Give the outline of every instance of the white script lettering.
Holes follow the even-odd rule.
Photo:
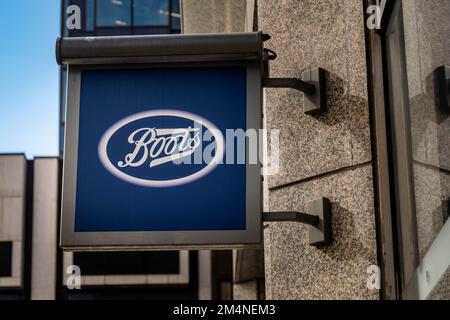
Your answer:
[[[126,155],[124,161],[119,161],[118,166],[122,168],[129,167],[139,167],[146,163],[149,158],[151,159],[149,163],[150,169],[162,164],[189,156],[194,153],[201,144],[199,128],[189,128],[169,129],[141,128],[131,133],[128,139],[128,143],[134,145],[134,150]]]

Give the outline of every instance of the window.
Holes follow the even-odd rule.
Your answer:
[[[0,242],[0,277],[11,277],[12,275],[12,242]]]
[[[171,21],[172,29],[174,30],[181,31],[181,15],[180,4],[180,0],[171,0],[172,4],[171,13]]]
[[[138,27],[163,26],[167,27],[170,23],[175,23],[175,29],[180,29],[179,14],[179,0],[102,0],[96,0],[96,27],[128,27],[133,26]],[[87,7],[86,29],[89,31],[94,23],[92,18],[93,4],[94,0],[87,0]],[[174,16],[171,12],[170,4],[177,12]]]
[[[432,289],[437,285],[445,270],[440,270],[438,266],[445,265],[450,258],[447,241],[450,237],[449,205],[450,191],[450,114],[440,107],[438,72],[450,64],[450,41],[448,37],[449,32],[450,4],[449,0],[436,0],[431,3],[424,0],[400,0],[395,2],[385,34],[385,41],[389,102],[388,107],[392,148],[391,152],[393,189],[395,193],[395,219],[398,244],[398,270],[402,298],[429,298]],[[418,268],[421,262],[423,267]]]
[[[79,266],[85,275],[124,275],[169,274],[179,274],[179,253],[175,251],[156,251],[154,252],[102,252],[92,253],[88,252],[80,253],[74,253],[74,264]]]
[[[96,25],[99,27],[123,27],[132,25],[132,19],[131,15],[132,1],[130,0],[96,0]]]
[[[169,9],[169,2],[166,0],[134,0],[134,26],[169,26],[169,18],[170,14]]]
[[[95,27],[94,24],[95,24],[94,20],[95,8],[94,0],[87,0],[86,3],[86,16],[85,21],[86,27],[86,31],[93,31]]]
[[[67,13],[63,9],[62,22],[63,29],[62,34],[69,37],[92,36],[105,36],[142,34],[161,34],[180,33],[181,29],[180,0],[64,0],[63,5],[66,8],[71,5],[75,5],[79,6],[83,15],[82,20],[82,28],[79,30],[68,30],[66,26]]]

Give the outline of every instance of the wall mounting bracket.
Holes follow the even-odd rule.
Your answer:
[[[315,246],[331,244],[332,242],[332,232],[331,209],[331,205],[329,199],[326,198],[322,198],[317,200],[309,202],[307,213],[295,212],[273,212],[263,213],[263,222],[296,222],[310,225],[309,226],[309,241],[310,245]]]
[[[311,115],[324,112],[326,111],[326,71],[321,68],[313,68],[315,69],[306,70],[302,75],[302,80],[295,78],[275,78],[265,77],[263,80],[263,87],[268,88],[290,88],[298,90],[304,93],[304,113]]]

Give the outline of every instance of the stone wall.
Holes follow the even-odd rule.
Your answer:
[[[260,30],[271,35],[272,39],[264,45],[278,53],[278,59],[271,63],[271,77],[299,77],[306,68],[321,67],[328,71],[328,113],[314,117],[303,114],[302,94],[290,89],[266,89],[264,104],[266,127],[270,129],[280,129],[280,173],[265,180],[265,211],[306,210],[307,202],[322,197],[328,197],[332,203],[334,242],[330,247],[317,248],[309,246],[307,227],[296,223],[271,223],[265,225],[264,240],[266,294],[268,299],[379,299],[379,292],[367,289],[367,267],[377,264],[373,180],[367,85],[364,8],[361,0],[340,1],[294,0],[260,0],[258,4],[258,25]]]
[[[246,6],[246,0],[182,0],[183,30],[184,33],[208,33],[235,32],[244,31]]]

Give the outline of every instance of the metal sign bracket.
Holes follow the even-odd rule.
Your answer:
[[[326,112],[326,73],[324,69],[318,68],[313,68],[315,69],[306,70],[302,75],[303,80],[295,78],[271,78],[267,77],[263,79],[263,87],[268,88],[291,88],[300,91],[304,93],[304,113],[310,115]]]
[[[308,203],[308,213],[294,212],[277,212],[263,213],[263,222],[296,222],[310,225],[309,226],[309,242],[311,246],[328,245],[332,243],[332,231],[331,208],[329,199],[323,198]]]
[[[327,111],[326,98],[327,81],[326,80],[326,71],[319,67],[307,70],[302,73],[302,79],[292,78],[271,78],[269,69],[270,69],[269,61],[277,59],[277,53],[264,47],[263,58],[264,72],[262,84],[264,88],[289,88],[304,92],[304,113],[310,115],[315,115],[323,113]],[[270,40],[270,36],[266,34],[262,34],[262,39],[264,42]]]

